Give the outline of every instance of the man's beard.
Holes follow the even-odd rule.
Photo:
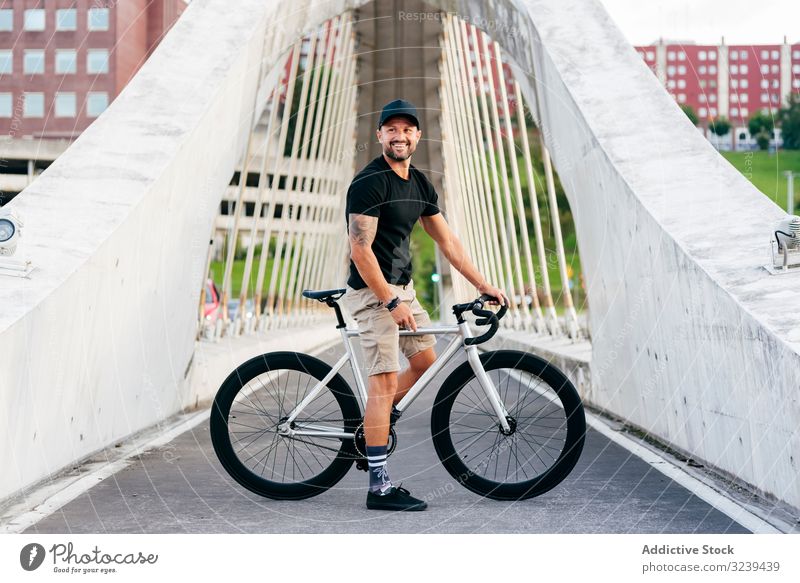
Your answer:
[[[398,141],[393,142],[399,144],[405,143],[406,145],[405,154],[400,154],[394,151],[393,143],[391,142],[384,146],[384,154],[388,157],[394,160],[399,161],[403,161],[409,159],[415,150],[415,145],[413,145],[411,141],[402,142]]]

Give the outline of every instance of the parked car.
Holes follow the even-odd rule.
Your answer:
[[[206,283],[205,294],[205,303],[203,313],[206,322],[207,322],[213,325],[220,316],[220,295],[214,283],[211,279],[208,279]]]
[[[239,307],[240,302],[238,298],[229,300],[228,305],[228,315],[230,320],[232,321],[236,319]],[[254,316],[254,303],[253,299],[247,299],[246,304],[244,318],[246,319],[250,318]]]

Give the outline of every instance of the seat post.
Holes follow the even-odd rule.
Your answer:
[[[338,304],[334,299],[328,298],[325,303],[330,307],[332,307],[335,311],[338,323],[336,327],[338,329],[347,327],[344,321],[340,306]]]

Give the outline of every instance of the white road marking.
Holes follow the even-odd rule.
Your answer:
[[[734,501],[698,479],[692,476],[673,462],[669,457],[663,456],[638,443],[633,439],[612,429],[598,416],[587,411],[586,416],[587,425],[618,445],[624,448],[666,476],[679,484],[710,505],[754,533],[760,534],[765,533],[776,534],[782,531]]]
[[[34,492],[23,501],[11,508],[8,513],[13,518],[0,525],[0,533],[20,533],[58,510],[109,477],[133,463],[133,457],[168,443],[180,435],[208,419],[210,408],[181,416],[164,430],[159,428],[159,434],[155,437],[149,433],[120,448],[118,459],[107,462],[100,462],[83,467],[89,472],[79,476],[66,476]],[[22,514],[15,515],[16,511]]]

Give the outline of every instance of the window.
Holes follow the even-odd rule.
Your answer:
[[[743,88],[748,88],[749,84],[749,81],[746,79],[742,79],[740,83],[740,87]]]
[[[769,72],[769,65],[765,64],[763,64],[760,69],[762,74],[768,74]]]
[[[716,102],[717,98],[716,94],[711,93],[709,97],[709,101],[713,103]]]
[[[771,71],[774,75],[775,74],[779,73],[779,65],[775,64],[774,63],[771,67]]]
[[[740,110],[741,115],[743,116],[747,116],[749,113],[749,111],[747,107],[741,107]]]
[[[87,73],[93,74],[94,73],[108,73],[108,49],[91,49],[87,51]]]
[[[667,87],[670,89],[674,89],[676,86],[676,81],[671,79],[667,81]]]
[[[45,30],[45,9],[27,9],[24,13],[24,30],[29,31],[41,31]]]
[[[772,50],[771,52],[771,56],[773,60],[778,60],[779,58],[779,52],[776,50]]]
[[[744,64],[743,63],[740,67],[740,73],[743,74],[743,75],[748,73],[748,65]]]
[[[731,74],[738,74],[739,70],[738,65],[732,65],[731,64],[730,69]]]
[[[76,73],[76,60],[77,54],[75,49],[57,49],[55,55],[55,72],[58,74],[72,74]]]
[[[738,52],[734,50],[732,50],[729,56],[731,60],[737,60],[738,58]]]
[[[683,103],[686,101],[686,95],[682,93],[680,94],[678,94],[677,99],[678,97],[678,102]]]
[[[23,69],[24,73],[29,74],[44,74],[44,58],[45,54],[43,50],[38,49],[24,50]]]
[[[8,74],[13,73],[13,54],[11,50],[0,50],[0,74]]]
[[[794,79],[792,83],[792,86],[795,88],[800,88],[800,79]]]
[[[73,92],[56,92],[55,99],[55,117],[76,117],[76,94]]]
[[[13,31],[13,9],[0,9],[0,31]]]
[[[705,107],[701,107],[698,111],[700,117],[705,117],[707,114],[707,110]]]
[[[686,82],[684,79],[680,79],[677,83],[678,88],[680,88],[682,89],[686,87]]]
[[[699,86],[702,88],[706,88],[707,84],[705,80],[700,80],[699,82]]]
[[[768,94],[764,93],[763,93],[760,95],[760,99],[762,103],[767,103],[769,99],[769,98]]]
[[[704,61],[707,59],[707,55],[706,51],[702,51],[702,50],[698,52],[698,56],[699,60]]]
[[[714,51],[709,51],[708,54],[708,59],[711,60],[716,60],[716,52]]]
[[[711,88],[715,88],[717,87],[717,83],[715,79],[714,81],[713,79],[709,81],[709,87]]]
[[[717,113],[717,109],[715,107],[711,107],[709,111],[709,112],[712,117],[716,117]]]
[[[650,61],[654,60],[655,56],[653,52],[652,51],[648,51],[646,54],[646,59]]]
[[[710,65],[708,68],[709,75],[710,74],[715,74],[717,73],[717,69],[715,65]]]
[[[678,55],[678,59],[682,61],[683,61],[686,59],[686,55],[684,51],[679,51]]]
[[[76,9],[60,9],[56,11],[56,30],[63,31],[72,31],[76,30],[77,20]]]
[[[98,117],[108,106],[108,95],[104,92],[89,92],[87,97],[86,106],[86,112],[89,117]]]
[[[778,88],[780,87],[780,82],[778,79],[774,79],[772,83],[772,87],[777,89]]]
[[[730,110],[730,114],[733,116],[737,116],[739,112],[738,108],[731,108]]]
[[[760,83],[760,87],[763,88],[768,88],[769,84],[769,81],[765,79],[762,79]]]
[[[682,74],[681,75],[686,73],[686,67],[683,65],[679,65],[677,71],[678,69],[678,74]]]
[[[737,88],[739,84],[738,80],[734,79],[732,79],[731,82],[731,87],[733,88]]]
[[[779,102],[779,98],[777,94],[772,94],[771,97],[771,99],[773,103],[777,103]]]
[[[746,60],[748,56],[747,50],[741,50],[740,53],[740,59],[742,60]]]
[[[23,117],[43,117],[44,113],[44,94],[40,92],[32,92],[24,94]]]
[[[793,73],[800,74],[800,64],[796,64],[792,66],[792,69]]]
[[[706,74],[707,70],[706,66],[704,65],[700,65],[698,68],[698,73],[701,74]]]
[[[800,50],[796,50],[792,52],[792,57],[795,59],[800,59]]]
[[[766,60],[769,59],[769,51],[767,50],[762,50],[761,53],[761,58],[762,60]]]
[[[12,93],[0,93],[0,118],[8,118],[12,117],[12,106],[13,104]]]
[[[700,101],[704,103],[707,101],[707,96],[705,93],[701,93],[699,97]]]
[[[91,8],[88,10],[87,21],[87,26],[89,31],[101,31],[109,29],[109,8]]]
[[[667,74],[671,76],[675,74],[676,70],[675,66],[673,65],[669,65],[667,68]]]
[[[673,51],[669,51],[667,54],[667,59],[670,61],[674,61],[675,59],[675,52]]]
[[[748,95],[747,93],[743,93],[740,97],[740,102],[743,103],[747,103],[748,101]]]
[[[731,93],[730,100],[733,104],[734,103],[738,102],[739,98],[739,94],[737,93],[733,93],[732,95]]]

